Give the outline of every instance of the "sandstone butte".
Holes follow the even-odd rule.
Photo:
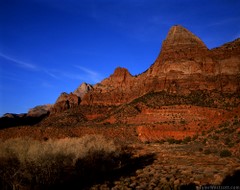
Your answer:
[[[240,130],[240,38],[225,44],[218,48],[210,49],[195,35],[180,25],[176,25],[169,30],[158,57],[148,70],[136,76],[131,75],[126,68],[116,68],[112,75],[94,86],[84,83],[70,94],[62,93],[53,105],[36,106],[26,114],[5,114],[5,117],[0,118],[0,140],[26,136],[45,141],[49,139],[71,137],[79,137],[89,134],[102,134],[106,137],[128,147],[134,154],[130,160],[123,156],[123,166],[116,172],[110,172],[111,177],[115,174],[120,177],[110,180],[104,172],[104,184],[95,184],[91,189],[188,189],[186,184],[197,186],[213,184],[218,185],[229,185],[223,177],[229,174],[230,179],[235,177],[239,186]],[[232,157],[220,158],[222,152],[230,152]],[[154,152],[154,157],[150,163],[149,158]],[[118,174],[127,171],[127,176]],[[231,171],[238,172],[234,177]],[[80,183],[83,178],[79,179],[74,177]],[[67,183],[68,190],[71,183]],[[22,127],[10,127],[8,126],[21,126]],[[146,144],[140,142],[151,142]],[[130,171],[126,170],[130,166]],[[215,186],[220,188],[225,186]]]
[[[148,134],[144,136],[141,136],[142,140],[151,138],[173,137],[180,139],[186,136],[191,136],[209,127],[218,125],[225,119],[229,119],[233,114],[239,114],[240,104],[240,38],[213,49],[208,49],[204,42],[188,30],[179,25],[174,25],[169,31],[166,38],[162,44],[161,50],[155,61],[148,70],[136,76],[131,75],[127,69],[119,67],[115,69],[114,73],[110,76],[94,86],[84,83],[79,86],[75,91],[69,94],[65,93],[61,94],[53,105],[33,108],[27,116],[38,115],[41,113],[51,113],[37,125],[44,126],[96,126],[99,124],[115,124],[134,125],[138,134]],[[172,127],[168,127],[172,122],[176,122]],[[230,108],[232,112],[225,111]],[[10,119],[11,114],[6,116]]]
[[[126,68],[116,68],[113,74],[99,83],[93,86],[93,87],[84,83],[80,95],[81,101],[80,105],[120,105],[131,101],[141,96],[150,92],[166,91],[166,92],[186,95],[192,91],[201,90],[211,91],[215,90],[222,93],[234,93],[239,92],[240,88],[240,39],[227,43],[220,47],[209,50],[201,40],[191,32],[180,25],[176,25],[171,28],[168,33],[166,39],[163,43],[160,53],[155,62],[151,65],[149,69],[141,74],[133,77]],[[60,110],[71,107],[69,106],[59,104],[59,98],[54,107],[61,106]],[[73,101],[73,93],[69,95],[69,102],[73,102],[76,106],[79,104],[78,100]],[[67,101],[65,97],[62,101]],[[77,89],[74,94],[76,95]]]

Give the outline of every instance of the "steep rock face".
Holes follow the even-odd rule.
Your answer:
[[[132,76],[125,68],[117,68],[111,76],[95,86],[90,92],[85,95],[81,104],[117,105],[128,102],[149,92],[155,91],[166,91],[170,93],[188,94],[192,91],[199,90],[215,90],[223,92],[235,92],[240,90],[239,74],[240,62],[240,40],[228,43],[218,48],[211,50],[210,51],[201,40],[191,32],[179,25],[172,27],[168,33],[166,40],[164,41],[159,55],[153,65],[145,72],[137,76]]]
[[[192,33],[180,25],[176,25],[171,28],[168,33],[166,40],[163,42],[161,51],[159,56],[152,67],[149,70],[149,74],[152,75],[164,74],[168,73],[172,71],[176,71],[185,74],[192,74],[205,72],[206,73],[210,72],[210,73],[214,72],[214,63],[209,63],[213,60],[209,57],[209,53],[208,49],[204,43],[196,36]],[[207,69],[206,64],[208,67]],[[208,62],[208,64],[205,63]]]
[[[171,28],[168,33],[166,39],[163,43],[162,49],[161,52],[161,58],[163,59],[176,61],[176,57],[177,59],[196,59],[196,57],[201,57],[202,53],[206,53],[208,49],[202,40],[200,39],[191,32],[185,28],[179,25],[176,25]],[[174,56],[170,55],[174,53]]]
[[[75,91],[70,93],[71,94],[65,93],[65,92],[61,94],[58,98],[55,103],[50,110],[51,114],[52,114],[64,111],[70,108],[72,108],[80,105],[80,103],[82,99],[85,95],[87,93],[93,89],[93,88],[90,84],[84,83],[82,83]]]
[[[119,67],[117,68],[116,68],[114,72],[110,77],[106,79],[101,82],[102,85],[115,86],[124,86],[128,85],[128,83],[132,80],[132,76],[126,68],[123,68]]]
[[[240,37],[232,42],[227,43],[220,47],[212,49],[211,52],[211,54],[213,58],[218,64],[217,70],[217,74],[224,75],[240,75]]]
[[[57,100],[53,106],[50,112],[52,113],[50,114],[54,113],[61,112],[70,108],[72,108],[79,105],[81,101],[80,97],[79,97],[76,95],[72,93],[69,94],[64,92],[65,93],[63,93],[59,96]]]
[[[129,98],[132,94],[131,87],[133,86],[136,79],[131,75],[127,69],[118,67],[120,68],[116,68],[114,72],[110,77],[95,85],[93,90],[88,93],[84,96],[82,104],[91,104],[114,105],[118,105],[129,100]]]
[[[88,92],[93,89],[92,85],[88,84],[84,82],[85,83],[83,83],[72,93],[74,94],[81,98],[82,99],[84,95]]]
[[[43,115],[47,115],[50,111],[50,110],[52,107],[52,105],[50,104],[45,104],[47,105],[43,105],[37,106],[33,108],[28,111],[27,116],[34,117],[39,117]]]
[[[160,54],[156,60],[154,64],[149,70],[149,75],[166,74],[173,72],[180,72],[178,73],[184,75],[198,74],[212,76],[221,75],[219,74],[234,75],[239,74],[240,70],[240,39],[225,44],[220,47],[209,50],[203,42],[199,38],[189,31],[183,27],[179,25],[172,27],[168,33],[166,40],[163,43],[162,48]],[[179,74],[178,76],[174,75],[179,78]]]

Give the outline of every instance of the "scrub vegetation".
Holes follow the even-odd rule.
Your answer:
[[[50,139],[46,141],[40,141],[27,138],[16,138],[0,142],[0,189],[56,189],[65,185],[69,188],[72,185],[77,185],[80,189],[90,182],[94,183],[95,179],[99,179],[107,173],[120,168],[123,161],[127,154],[119,147],[115,145],[113,141],[109,141],[100,135],[86,135],[85,137],[79,138]]]

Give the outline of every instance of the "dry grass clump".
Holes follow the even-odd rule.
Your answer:
[[[19,189],[29,187],[29,189],[41,189],[48,188],[61,184],[65,183],[79,177],[83,177],[80,181],[89,173],[87,172],[98,174],[118,166],[118,162],[117,158],[121,155],[117,146],[111,141],[107,141],[103,136],[97,135],[88,135],[81,138],[69,138],[53,140],[51,139],[47,141],[39,141],[27,138],[22,138],[10,139],[6,141],[0,141],[0,189]]]

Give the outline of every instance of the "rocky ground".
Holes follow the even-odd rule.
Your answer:
[[[68,127],[64,128],[48,127],[45,128],[36,126],[28,127],[9,128],[0,130],[0,139],[5,140],[10,138],[23,137],[30,137],[41,140],[46,140],[50,138],[79,137],[88,134],[102,134],[109,139],[113,139],[120,146],[127,147],[126,150],[130,152],[131,157],[123,161],[119,166],[119,170],[101,177],[101,180],[93,183],[85,189],[97,189],[104,190],[111,189],[115,190],[120,189],[182,189],[181,187],[187,186],[187,190],[190,186],[199,188],[203,185],[220,185],[226,177],[236,171],[240,171],[240,149],[239,145],[240,141],[240,136],[239,127],[240,121],[238,117],[233,117],[233,119],[221,124],[216,128],[207,131],[203,131],[203,133],[188,139],[179,140],[175,139],[167,139],[162,141],[142,142],[140,141],[135,127],[114,126],[82,127]],[[240,173],[236,177],[240,189]],[[227,154],[220,155],[223,151],[227,151]]]
[[[131,124],[123,124],[99,123],[94,126],[90,123],[85,126],[55,126],[54,122],[52,126],[26,126],[7,128],[0,130],[0,139],[5,140],[10,138],[25,137],[29,137],[40,140],[56,139],[68,137],[80,137],[89,134],[102,134],[108,139],[114,140],[117,145],[125,147],[126,146],[131,156],[127,159],[122,161],[117,170],[110,171],[114,173],[107,173],[100,177],[96,182],[90,181],[87,185],[86,189],[116,189],[182,189],[182,187],[195,187],[199,188],[203,185],[220,185],[228,175],[232,174],[236,169],[239,173],[235,176],[240,189],[240,127],[239,108],[232,111],[225,111],[220,114],[220,110],[201,108],[196,111],[194,107],[189,107],[188,113],[193,112],[192,116],[197,116],[202,109],[202,121],[201,125],[189,125],[191,124],[187,117],[184,117],[185,122],[181,122],[178,118],[171,116],[176,113],[170,108],[158,113],[169,115],[169,121],[173,118],[175,122],[160,124],[160,129],[155,122],[151,127],[142,125],[143,130],[139,130],[139,126]],[[163,139],[164,130],[162,130],[164,126],[171,132],[170,136]],[[200,129],[195,135],[185,135],[186,132],[192,132],[195,128]],[[62,117],[63,124],[69,121],[67,117]],[[186,110],[186,106],[177,106],[181,110]],[[187,136],[182,139],[177,138],[180,134]],[[171,130],[175,130],[177,135],[173,136]],[[64,112],[62,116],[68,112]],[[152,113],[148,111],[147,114]]]
[[[161,144],[154,143],[148,144],[134,146],[135,152],[135,156],[139,158],[143,158],[141,163],[136,170],[129,173],[125,176],[123,176],[113,181],[106,181],[103,183],[94,185],[89,189],[114,189],[112,190],[122,189],[177,189],[186,185],[190,187],[196,186],[197,188],[203,185],[220,185],[226,176],[230,174],[235,170],[240,170],[240,159],[232,157],[222,158],[216,155],[211,154],[207,155],[200,151],[199,150],[200,147],[196,145],[173,145],[167,143]]]

